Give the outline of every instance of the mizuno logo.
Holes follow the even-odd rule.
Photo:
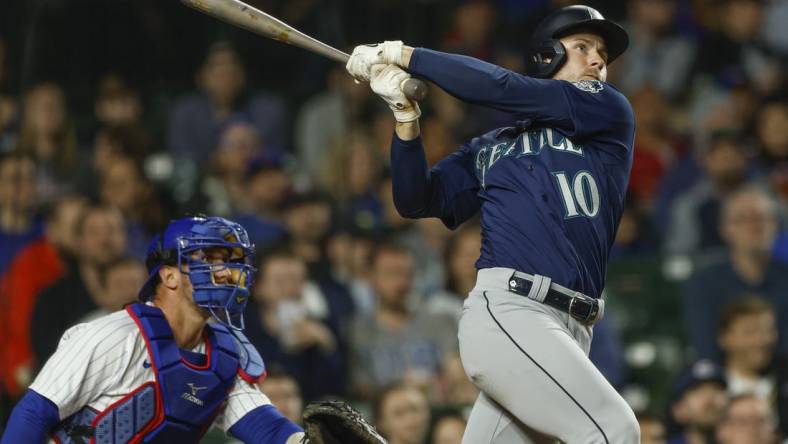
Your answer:
[[[187,383],[191,391],[192,395],[194,395],[196,396],[199,391],[202,390],[207,389],[207,387],[202,387],[196,386],[192,383]]]
[[[151,365],[149,361],[148,360],[144,360],[142,364],[143,368],[151,368]]]
[[[193,403],[200,406],[204,406],[204,402],[200,399],[196,397],[197,393],[201,390],[207,389],[207,387],[202,387],[196,386],[192,383],[187,383],[187,385],[190,389],[191,393],[184,392],[181,397],[183,399]]]

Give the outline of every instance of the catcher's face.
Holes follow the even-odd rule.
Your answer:
[[[236,285],[244,288],[247,283],[247,274],[237,269],[228,267],[227,264],[242,257],[242,252],[238,252],[237,249],[217,247],[194,251],[190,255],[190,260],[200,262],[210,265],[211,276],[211,280],[214,285]],[[196,304],[193,298],[194,287],[189,277],[189,267],[185,263],[182,267],[183,272],[177,267],[169,267],[177,273],[179,282],[178,289],[184,299],[188,301],[190,305],[208,317],[210,312]]]
[[[553,77],[554,79],[575,82],[582,80],[594,80],[605,81],[607,76],[607,50],[604,41],[600,36],[590,33],[578,33],[560,38],[561,42],[565,48],[567,59],[565,63]]]

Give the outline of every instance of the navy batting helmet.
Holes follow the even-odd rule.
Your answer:
[[[622,27],[603,17],[596,9],[581,5],[572,5],[557,10],[546,17],[538,24],[530,40],[526,64],[529,76],[541,78],[550,78],[557,72],[566,61],[567,57],[564,47],[559,40],[563,36],[579,32],[589,32],[601,36],[605,43],[608,55],[607,64],[611,63],[626,50],[629,42],[628,34]]]

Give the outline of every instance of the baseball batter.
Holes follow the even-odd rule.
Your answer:
[[[301,428],[282,416],[254,384],[264,373],[263,360],[241,332],[243,315],[254,273],[252,262],[253,248],[244,229],[240,225],[218,217],[189,217],[174,221],[152,242],[147,259],[149,278],[140,293],[141,302],[89,323],[76,325],[64,334],[57,349],[14,410],[2,439],[2,444],[46,442],[116,444],[133,442],[177,443],[198,442],[203,433],[213,424],[246,443],[295,444],[304,437]]]
[[[620,219],[633,156],[634,116],[626,97],[605,81],[607,65],[623,53],[628,44],[627,32],[587,6],[567,6],[546,17],[533,32],[526,76],[469,57],[404,46],[401,41],[356,47],[346,68],[357,80],[370,80],[372,89],[389,103],[398,121],[391,149],[394,201],[401,215],[412,218],[437,217],[453,229],[481,210],[482,244],[477,283],[467,299],[459,327],[460,352],[465,371],[482,392],[473,409],[463,440],[464,444],[533,442],[549,436],[570,444],[639,443],[639,430],[633,411],[588,359],[593,323],[603,316],[602,294],[609,251]],[[509,112],[517,117],[512,126],[498,129],[473,139],[430,168],[426,163],[418,122],[420,109],[403,95],[399,86],[409,73],[430,80],[459,99]]]

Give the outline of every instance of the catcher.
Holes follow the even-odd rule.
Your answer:
[[[140,302],[89,323],[76,325],[64,333],[59,346],[13,411],[1,444],[42,442],[111,444],[140,443],[196,443],[212,424],[246,443],[283,444],[385,443],[356,411],[341,402],[329,402],[308,406],[304,414],[306,432],[280,414],[255,384],[265,373],[264,363],[256,350],[243,335],[243,313],[254,276],[253,247],[244,228],[238,224],[219,217],[188,217],[171,222],[150,244],[146,264],[150,275],[139,294]]]

